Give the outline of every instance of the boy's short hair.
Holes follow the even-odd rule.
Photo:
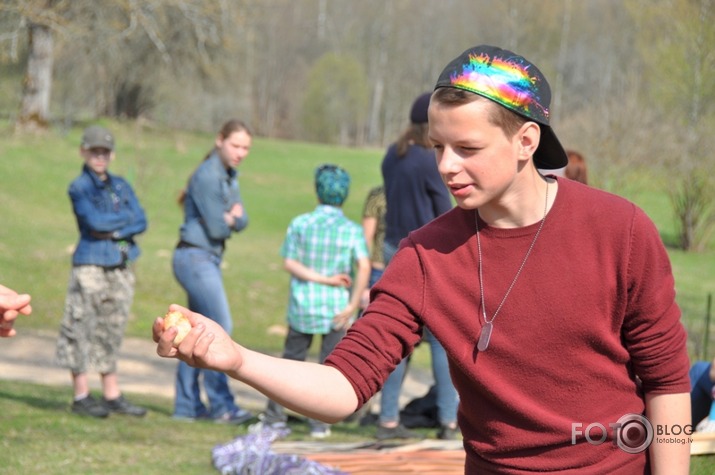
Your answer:
[[[315,174],[315,183],[316,193],[321,204],[336,206],[341,206],[348,196],[350,181],[350,177],[347,171],[336,165],[326,164],[317,168]]]
[[[524,58],[510,51],[487,45],[480,45],[466,50],[446,66],[438,78],[435,89],[452,88],[479,95],[502,107],[538,124],[541,130],[541,140],[533,158],[536,167],[542,169],[556,169],[565,167],[568,161],[566,154],[549,123],[551,92],[547,80],[535,65]],[[435,101],[440,98],[435,94]]]

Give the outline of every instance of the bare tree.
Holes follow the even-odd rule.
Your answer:
[[[51,30],[48,26],[31,22],[28,28],[29,40],[29,53],[27,70],[24,82],[23,96],[20,114],[17,123],[19,127],[26,129],[41,129],[46,127],[48,122],[51,86],[52,82],[53,48],[54,43]]]
[[[50,99],[54,53],[54,45],[53,28],[62,29],[62,23],[61,12],[64,7],[62,0],[29,0],[24,2],[4,2],[0,7],[0,12],[12,17],[16,23],[13,34],[18,35],[22,30],[26,30],[28,41],[28,53],[27,66],[23,81],[23,88],[20,112],[16,122],[18,128],[24,130],[40,130],[46,127],[49,119]],[[13,49],[17,48],[13,42]]]
[[[70,93],[74,84],[83,100],[94,99],[94,109],[104,114],[136,116],[151,103],[152,90],[151,81],[161,67],[183,72],[205,72],[214,62],[213,54],[220,49],[225,51],[230,42],[225,33],[234,31],[223,20],[235,13],[230,3],[198,0],[98,0],[91,2],[72,2],[68,0],[6,0],[0,6],[0,12],[14,19],[18,25],[13,31],[27,30],[28,38],[27,67],[23,85],[21,112],[16,123],[23,128],[43,128],[48,125],[53,84],[53,69],[58,68],[68,72],[74,83],[65,83],[63,93]],[[72,93],[64,95],[66,101],[72,97]]]

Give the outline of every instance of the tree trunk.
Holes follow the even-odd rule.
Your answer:
[[[23,88],[21,110],[17,122],[18,127],[25,130],[36,130],[46,128],[48,124],[50,96],[52,81],[53,57],[53,38],[51,30],[47,25],[31,24],[29,28],[29,51],[27,68],[23,84]]]

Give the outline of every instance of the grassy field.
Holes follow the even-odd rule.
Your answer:
[[[169,402],[142,395],[134,397],[152,410],[147,420],[95,421],[78,420],[67,412],[66,390],[4,381],[0,383],[0,473],[208,473],[210,465],[209,455],[212,445],[232,440],[236,429],[196,423],[188,430],[169,419]],[[312,183],[312,170],[325,161],[340,164],[350,172],[354,182],[345,209],[346,215],[359,222],[363,201],[369,189],[381,181],[379,167],[383,150],[359,150],[258,138],[240,173],[241,189],[251,222],[246,231],[230,239],[225,259],[224,277],[235,322],[234,336],[249,347],[274,354],[282,350],[282,337],[267,332],[272,325],[283,324],[288,282],[278,251],[290,218],[313,209],[316,203]],[[0,125],[0,217],[0,282],[33,295],[34,314],[16,324],[20,332],[35,329],[56,330],[61,317],[72,252],[77,232],[66,190],[70,181],[80,172],[81,162],[77,150],[82,127],[35,136],[13,136],[8,125]],[[175,200],[190,174],[212,144],[213,136],[157,129],[143,123],[105,123],[116,132],[118,148],[113,170],[131,180],[147,213],[150,229],[138,239],[143,253],[137,264],[137,293],[127,334],[149,340],[151,323],[171,302],[184,303],[185,296],[171,274],[171,256],[182,214]],[[689,346],[692,359],[703,357],[707,295],[715,292],[715,245],[706,253],[692,254],[670,249],[683,320],[689,332]],[[625,190],[609,190],[630,198],[646,210],[658,226],[666,244],[674,241],[675,231],[667,198],[657,187],[658,180],[638,174]],[[715,457],[693,457],[693,473],[715,473]],[[371,437],[363,430],[345,425],[339,437]],[[424,352],[413,363],[426,367],[429,353]],[[713,358],[715,345],[711,340],[706,357]],[[171,449],[174,443],[186,450]]]
[[[16,382],[0,381],[0,430],[0,474],[15,475],[99,475],[162,475],[166,474],[197,475],[219,472],[212,469],[211,450],[214,446],[228,443],[238,436],[246,434],[246,428],[207,422],[187,423],[171,419],[171,401],[147,395],[130,395],[132,400],[150,410],[145,418],[113,416],[103,420],[78,417],[70,412],[67,403],[67,388]],[[331,442],[356,442],[370,440],[374,433],[374,427],[361,427],[356,423],[343,423],[333,426]],[[289,423],[291,430],[288,440],[308,440],[308,423]],[[429,429],[419,429],[426,434]]]
[[[166,474],[199,475],[218,472],[211,468],[211,451],[214,446],[228,443],[236,437],[247,433],[245,427],[224,426],[209,422],[187,423],[174,421],[171,417],[171,401],[144,394],[129,394],[131,400],[149,409],[148,416],[140,419],[115,416],[102,420],[77,417],[68,411],[66,388],[0,380],[0,474],[15,475],[98,475],[162,475]],[[355,423],[340,423],[332,427],[331,442],[355,442],[371,440],[374,434],[374,427],[362,427]],[[713,475],[715,468],[715,456],[691,456],[691,475]],[[308,438],[308,424],[302,423],[288,424],[292,431],[288,440],[304,440]],[[425,437],[433,437],[434,429],[416,429]]]

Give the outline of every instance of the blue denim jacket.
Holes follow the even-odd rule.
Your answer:
[[[224,213],[229,211],[235,204],[243,205],[237,180],[238,174],[236,170],[232,168],[226,169],[218,155],[214,151],[207,159],[202,162],[190,178],[184,202],[184,222],[180,229],[180,240],[206,250],[221,257],[224,248],[225,240],[229,238],[232,232],[238,232],[244,229],[248,223],[248,217],[244,209],[243,217],[236,219],[233,227],[229,227],[224,220]]]
[[[147,227],[146,216],[133,190],[127,181],[120,177],[108,173],[108,179],[103,181],[85,165],[80,176],[69,185],[69,193],[80,234],[80,239],[73,255],[73,265],[96,265],[104,267],[120,266],[139,257],[140,251],[133,238],[137,234],[144,232]]]

